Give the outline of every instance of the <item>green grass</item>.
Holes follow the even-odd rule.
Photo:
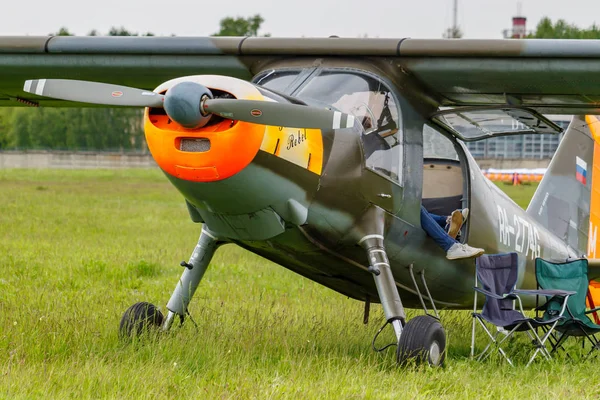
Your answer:
[[[98,171],[0,170],[0,383],[0,398],[115,398],[231,399],[246,398],[341,398],[345,399],[466,398],[598,398],[600,391],[595,375],[597,359],[575,362],[562,359],[525,368],[524,351],[513,369],[497,358],[481,364],[468,359],[471,319],[468,312],[444,312],[442,318],[449,339],[449,356],[446,368],[397,368],[391,351],[382,354],[371,351],[370,341],[382,322],[381,307],[373,306],[370,324],[362,325],[362,304],[344,297],[230,244],[218,251],[189,309],[199,328],[190,323],[158,337],[146,337],[128,344],[118,340],[118,324],[124,310],[137,301],[149,301],[164,307],[182,271],[177,263],[189,257],[201,228],[190,221],[182,198],[157,170]],[[528,344],[519,339],[509,346],[515,352]],[[517,188],[524,198],[532,194],[534,187]],[[389,328],[381,339],[381,344],[393,338]]]
[[[520,206],[525,209],[529,203],[532,196],[537,188],[537,184],[531,184],[514,186],[511,184],[497,183],[498,187],[499,187],[507,194]]]

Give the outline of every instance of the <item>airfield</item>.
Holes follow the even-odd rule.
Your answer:
[[[188,320],[185,325],[166,334],[146,336],[129,343],[118,339],[118,324],[124,310],[136,301],[147,301],[164,306],[181,272],[179,261],[186,259],[197,240],[201,227],[190,221],[183,199],[158,170],[0,170],[0,314],[0,398],[170,398],[229,399],[262,398],[424,399],[599,398],[600,392],[597,375],[598,359],[570,360],[559,354],[551,363],[538,361],[526,369],[527,352],[517,351],[529,343],[521,336],[508,347],[517,353],[514,369],[497,357],[481,364],[468,358],[472,320],[468,311],[445,311],[441,316],[448,335],[449,351],[445,368],[413,367],[399,368],[391,355],[372,352],[370,341],[384,320],[380,305],[373,305],[369,325],[363,325],[363,305],[232,245],[223,246],[216,254],[189,310],[198,327]],[[500,186],[524,208],[537,186]],[[393,341],[393,331],[385,330],[378,341],[379,345]],[[573,340],[573,355],[582,354]],[[409,318],[422,312],[410,311]]]

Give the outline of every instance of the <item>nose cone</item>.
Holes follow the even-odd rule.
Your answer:
[[[188,181],[197,182],[210,182],[226,179],[236,174],[249,165],[259,151],[265,132],[265,126],[227,119],[212,115],[209,120],[201,115],[199,106],[202,96],[212,93],[207,87],[231,94],[237,98],[260,100],[264,99],[258,90],[250,83],[233,78],[213,76],[196,76],[170,81],[160,86],[156,91],[161,92],[167,91],[165,99],[165,110],[150,108],[146,109],[144,128],[149,149],[158,165],[169,175]]]
[[[167,91],[164,101],[164,108],[168,116],[174,121],[185,128],[192,129],[203,127],[209,122],[211,115],[202,115],[200,111],[200,106],[201,102],[204,97],[213,98],[212,94],[209,89],[202,85],[195,82],[182,82],[177,84]]]

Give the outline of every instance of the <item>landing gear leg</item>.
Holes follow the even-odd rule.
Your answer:
[[[378,293],[384,312],[386,320],[392,325],[398,341],[400,340],[405,322],[406,316],[392,272],[390,267],[389,262],[383,243],[383,236],[379,235],[367,235],[358,242],[367,252],[369,260],[369,269],[373,274]]]
[[[404,365],[411,361],[418,363],[427,363],[432,366],[442,366],[445,359],[445,333],[442,326],[438,320],[428,315],[415,317],[406,323],[406,316],[384,247],[382,235],[367,235],[358,242],[367,252],[369,259],[369,270],[373,273],[378,293],[387,322],[391,324],[396,335],[398,346],[396,356],[399,364]]]
[[[204,227],[197,244],[188,263],[182,263],[182,266],[186,267],[167,305],[168,313],[163,323],[162,328],[164,331],[169,330],[177,314],[183,322],[189,304],[216,250],[220,244],[215,236]]]
[[[168,313],[167,317],[163,319],[163,314],[152,304],[146,302],[136,303],[127,310],[122,317],[119,331],[122,338],[136,336],[147,330],[162,327],[163,332],[170,328],[177,314],[183,323],[187,307],[202,278],[217,247],[221,244],[214,235],[205,228],[203,228],[197,245],[189,261],[180,263],[186,268],[167,305]]]

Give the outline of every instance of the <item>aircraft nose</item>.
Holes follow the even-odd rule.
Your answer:
[[[160,168],[168,174],[179,179],[195,182],[210,182],[222,180],[231,177],[249,165],[259,151],[267,127],[262,125],[229,119],[216,115],[211,115],[209,121],[202,121],[194,127],[189,124],[175,122],[162,108],[147,108],[145,113],[144,128],[149,149]],[[264,98],[256,88],[250,83],[226,77],[212,76],[196,76],[177,79],[167,82],[156,89],[157,93],[166,91],[168,99],[170,89],[204,85],[219,95],[232,96],[239,99],[263,100]]]
[[[167,173],[173,176],[184,180],[196,182],[209,182],[225,179],[239,172],[249,164],[256,155],[262,142],[265,130],[265,126],[215,117],[218,121],[208,126],[193,130],[186,129],[172,122],[167,115],[154,115],[148,110],[145,121],[145,132],[149,148],[157,164]]]

